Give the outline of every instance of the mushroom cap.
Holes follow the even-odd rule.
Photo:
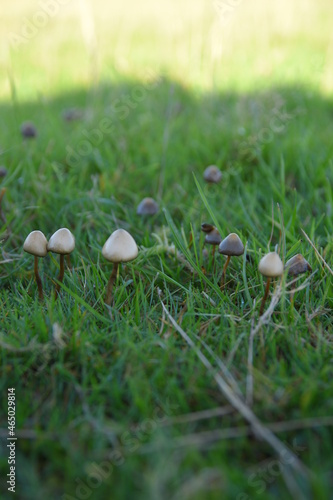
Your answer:
[[[258,269],[261,274],[267,277],[277,277],[282,275],[284,269],[282,261],[279,256],[276,252],[271,252],[262,257],[259,263]]]
[[[25,138],[33,138],[37,136],[37,130],[35,126],[31,121],[27,121],[27,122],[22,123],[21,128],[20,128],[22,136]]]
[[[209,165],[205,170],[203,176],[205,181],[208,182],[213,183],[217,183],[221,180],[222,176],[222,173],[219,168],[215,165]]]
[[[153,198],[147,197],[140,202],[140,203],[137,208],[137,214],[140,215],[153,215],[157,213],[159,209],[159,205],[157,203]]]
[[[30,233],[27,237],[24,243],[23,248],[24,251],[31,254],[39,257],[43,257],[47,255],[47,247],[48,243],[46,238],[44,234],[39,230],[35,230]]]
[[[206,233],[208,233],[212,231],[214,228],[215,230],[215,226],[211,225],[213,224],[206,223],[202,223],[201,226],[201,230]]]
[[[51,237],[48,243],[47,249],[52,252],[64,255],[69,254],[74,250],[75,246],[75,239],[73,235],[68,228],[61,228],[54,233]]]
[[[0,166],[0,178],[2,178],[6,176],[8,172],[6,168],[4,166]]]
[[[239,256],[243,254],[244,252],[244,246],[241,240],[238,235],[234,233],[230,233],[226,238],[222,240],[220,244],[218,249],[219,253],[229,256]]]
[[[221,243],[222,239],[220,234],[218,230],[214,227],[208,234],[207,232],[205,239],[205,243],[214,245],[218,245]]]
[[[304,273],[308,271],[312,272],[312,268],[306,260],[302,255],[303,254],[297,254],[286,262],[285,267],[288,271],[288,275],[292,276],[296,276],[300,274]]]
[[[116,263],[123,262],[127,262],[133,260],[137,257],[138,253],[138,248],[136,243],[134,239],[126,230],[122,229],[118,229],[112,233],[105,243],[102,249],[102,256],[109,261]]]

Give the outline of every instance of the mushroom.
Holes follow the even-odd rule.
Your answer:
[[[31,138],[35,138],[37,135],[37,130],[35,126],[32,122],[28,121],[23,123],[22,122],[21,128],[20,128],[22,136],[29,139]]]
[[[116,280],[119,263],[132,261],[138,256],[138,248],[136,243],[132,236],[124,229],[118,229],[112,233],[105,243],[102,249],[102,254],[106,260],[113,262],[114,266],[108,282],[106,293],[106,298],[105,302],[107,305],[111,305],[112,297],[112,291],[115,280]]]
[[[4,166],[0,166],[0,178],[4,178],[7,175],[8,171]]]
[[[83,118],[83,114],[81,110],[76,108],[68,108],[70,109],[65,109],[62,114],[63,119],[68,122],[77,121],[75,120],[80,120]]]
[[[154,215],[158,212],[159,208],[158,204],[157,203],[153,198],[147,197],[146,196],[140,203],[137,208],[137,214],[142,216],[149,215]]]
[[[223,289],[225,280],[226,271],[230,261],[231,256],[241,256],[244,252],[244,246],[241,240],[238,235],[234,233],[230,233],[219,245],[218,251],[222,254],[227,256],[227,259],[224,265],[222,273],[221,282],[221,289]]]
[[[30,233],[27,237],[25,241],[23,246],[23,250],[28,253],[34,255],[34,269],[35,279],[37,284],[39,297],[40,300],[43,300],[43,291],[42,282],[38,272],[38,257],[45,257],[47,254],[47,246],[48,242],[44,234],[40,230],[35,230]]]
[[[205,170],[203,176],[205,181],[211,183],[217,183],[221,180],[222,176],[222,174],[219,168],[215,165],[209,165]]]
[[[61,228],[54,233],[51,237],[48,243],[47,250],[59,254],[60,254],[60,268],[58,278],[58,282],[55,289],[55,298],[57,298],[60,290],[60,284],[63,280],[64,274],[64,255],[68,255],[74,250],[75,246],[75,239],[73,235],[68,228]]]
[[[201,226],[201,230],[206,234],[204,242],[213,246],[212,251],[212,256],[214,262],[215,251],[217,246],[221,243],[222,239],[220,234],[216,227],[210,224],[206,223],[202,223]]]
[[[270,283],[272,278],[278,277],[283,274],[284,269],[282,261],[279,256],[276,252],[271,252],[263,256],[259,263],[258,269],[261,274],[267,278],[267,282],[259,313],[259,317],[263,314],[264,306],[269,293]]]
[[[312,272],[312,268],[306,260],[302,255],[303,254],[297,254],[286,262],[285,267],[288,271],[288,276],[296,277],[301,274],[308,272]],[[292,285],[291,297],[291,301],[293,301],[295,284],[294,282]]]

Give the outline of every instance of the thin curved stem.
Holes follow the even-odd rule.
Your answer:
[[[226,272],[228,266],[230,261],[231,257],[229,254],[223,268],[221,280],[221,291],[224,288]]]
[[[60,291],[60,284],[63,280],[64,276],[64,255],[62,254],[60,254],[60,267],[59,274],[57,278],[57,279],[59,283],[56,284],[55,291],[55,298],[56,300],[58,296]]]
[[[119,265],[119,263],[115,261],[107,286],[105,303],[110,306],[111,305],[112,297],[112,292],[114,283],[117,277],[117,273]]]
[[[263,298],[261,304],[260,310],[259,312],[259,316],[261,316],[263,314],[264,308],[265,303],[269,294],[270,285],[271,279],[272,278],[268,277]]]
[[[42,302],[44,298],[43,291],[42,283],[38,270],[38,256],[34,256],[34,270],[35,278],[38,289],[39,298]]]

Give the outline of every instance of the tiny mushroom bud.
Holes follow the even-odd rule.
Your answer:
[[[28,121],[26,122],[24,122],[21,126],[21,133],[24,138],[26,138],[30,139],[31,138],[35,138],[37,135],[37,130],[35,126],[32,122]]]
[[[119,263],[131,261],[137,257],[138,253],[138,248],[136,243],[132,236],[124,229],[118,229],[112,233],[105,243],[102,249],[102,254],[106,260],[114,263],[113,269],[108,282],[105,303],[111,306],[113,285],[117,275]]]
[[[37,284],[39,296],[40,300],[43,300],[43,291],[42,282],[38,272],[38,257],[45,257],[47,254],[47,240],[44,234],[40,230],[35,230],[28,235],[25,241],[23,246],[23,250],[28,253],[34,255],[34,269],[35,279]]]
[[[306,260],[302,255],[303,254],[297,254],[286,262],[285,267],[288,271],[288,276],[296,277],[301,274],[308,272],[312,272],[312,268]],[[291,302],[293,302],[294,295],[295,283],[292,283],[291,288],[292,288],[291,293]]]
[[[63,280],[64,274],[64,255],[69,255],[75,248],[75,239],[72,233],[66,228],[61,228],[54,233],[51,237],[49,241],[47,249],[52,252],[60,254],[60,268],[58,278],[59,283],[57,283],[55,290],[55,296],[57,299],[60,289],[60,284]]]
[[[241,240],[238,235],[234,233],[230,233],[219,245],[218,251],[222,254],[227,256],[227,259],[223,268],[221,280],[221,288],[223,288],[225,280],[226,270],[230,262],[231,256],[241,256],[244,252],[244,246]]]
[[[283,264],[279,256],[276,252],[271,252],[267,254],[260,260],[258,268],[260,273],[266,277],[267,277],[267,281],[265,289],[264,297],[263,297],[260,309],[259,315],[261,316],[263,312],[265,303],[268,296],[271,279],[282,275],[284,270]]]
[[[137,208],[137,214],[140,215],[154,215],[158,212],[159,208],[159,207],[157,203],[153,198],[147,197],[140,202],[140,203]]]
[[[209,165],[205,170],[203,176],[205,181],[211,183],[218,183],[222,178],[222,174],[219,168],[215,165]]]

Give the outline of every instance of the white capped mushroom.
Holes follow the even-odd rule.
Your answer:
[[[260,273],[266,277],[267,277],[267,281],[265,289],[264,297],[263,297],[260,309],[259,315],[261,316],[263,312],[265,303],[268,296],[271,279],[277,277],[282,276],[284,269],[283,263],[279,256],[276,252],[271,252],[267,254],[260,260],[258,268]]]
[[[69,255],[75,248],[75,239],[73,235],[68,228],[61,228],[54,233],[51,237],[47,246],[48,250],[55,253],[60,254],[60,268],[58,278],[57,278],[59,283],[56,283],[55,294],[56,299],[60,290],[60,284],[63,280],[64,274],[64,255]]]
[[[38,272],[38,257],[43,257],[47,255],[47,246],[48,242],[44,234],[40,230],[35,230],[30,233],[27,237],[25,241],[23,246],[23,250],[28,253],[34,255],[34,269],[35,279],[37,284],[39,296],[40,300],[43,300],[43,291],[42,282]]]
[[[117,275],[118,266],[120,262],[128,262],[134,260],[138,254],[138,248],[134,239],[125,229],[118,229],[112,233],[105,243],[102,249],[102,255],[107,260],[114,263],[113,269],[108,282],[105,304],[111,305],[113,285]]]

